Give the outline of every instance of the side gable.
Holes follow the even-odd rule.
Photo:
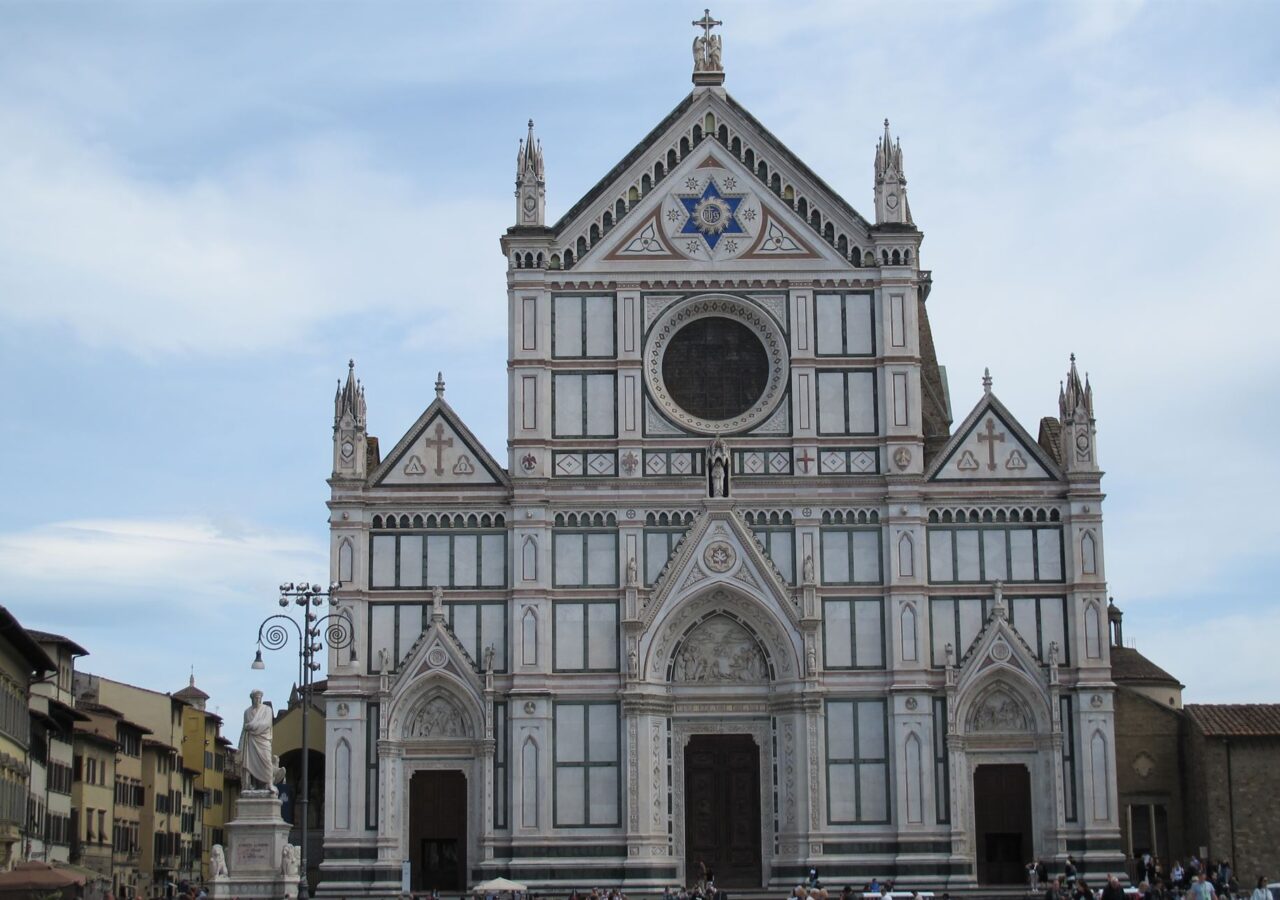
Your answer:
[[[506,472],[493,458],[443,398],[436,398],[369,477],[369,484],[377,486],[408,487],[507,487],[510,483]]]
[[[926,470],[925,478],[932,481],[1061,480],[1063,476],[1059,468],[992,392],[987,392]]]

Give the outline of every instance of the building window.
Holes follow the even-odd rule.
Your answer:
[[[554,358],[613,358],[615,354],[615,301],[613,296],[555,296],[553,303],[553,347],[552,354]]]
[[[368,703],[366,722],[366,768],[365,789],[366,829],[376,831],[378,827],[379,765],[378,750],[377,746],[380,716],[380,703]]]
[[[826,707],[828,824],[883,824],[889,822],[889,774],[887,728],[887,703],[881,699],[868,700],[828,700]]]
[[[1077,822],[1076,771],[1076,740],[1071,697],[1063,695],[1060,699],[1060,715],[1063,734],[1063,777],[1064,819],[1069,822]]]
[[[949,800],[950,778],[947,743],[948,723],[946,697],[934,697],[933,702],[934,767],[934,782],[937,823],[942,824],[950,824],[950,804]]]
[[[817,375],[818,397],[818,434],[876,434],[878,425],[878,419],[876,407],[876,377],[873,370],[841,370],[837,371],[819,371]]]
[[[494,650],[494,667],[496,672],[507,672],[507,650],[506,645],[507,623],[507,606],[505,602],[489,603],[446,603],[450,628],[474,661],[483,664],[485,650],[492,646]],[[412,633],[412,640],[402,631],[400,637],[401,646],[416,640],[421,629]]]
[[[881,552],[881,531],[879,527],[825,527],[821,529],[822,584],[846,585],[851,584],[876,584],[882,582]]]
[[[775,566],[788,584],[795,584],[794,533],[791,528],[754,528],[753,534]]]
[[[675,547],[688,529],[682,528],[671,529],[653,528],[646,528],[644,532],[644,544],[645,562],[644,575],[646,584],[653,585],[670,558]]]
[[[618,587],[618,536],[616,531],[578,531],[556,530],[553,534],[553,584],[557,587]]]
[[[619,671],[619,658],[618,607],[616,601],[556,601],[553,605],[554,611],[553,632],[554,646],[553,669],[560,672],[587,671]]]
[[[823,632],[824,668],[831,669],[884,668],[884,635],[883,602],[881,598],[825,599],[823,603]]]
[[[933,583],[990,583],[998,580],[1009,583],[1063,581],[1061,526],[1054,525],[1040,527],[1024,526],[1002,527],[928,527],[929,561],[929,580]]]
[[[554,736],[553,819],[555,827],[616,827],[620,825],[619,726],[618,704],[573,702],[554,704]]]
[[[504,829],[508,827],[509,792],[508,771],[509,737],[507,719],[507,703],[494,703],[494,734],[495,742],[493,772],[493,790],[494,804],[493,823],[495,828]]]
[[[851,294],[818,294],[815,298],[816,326],[816,351],[818,356],[874,356],[874,317],[871,293],[856,293]]]
[[[616,408],[616,377],[614,373],[559,373],[553,376],[553,437],[590,437],[611,438],[617,435]]]
[[[445,588],[501,588],[507,585],[506,535],[504,531],[374,534],[371,539],[370,587],[376,589],[419,589],[438,586]]]

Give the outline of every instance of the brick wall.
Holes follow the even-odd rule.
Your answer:
[[[1256,876],[1265,873],[1272,881],[1280,877],[1280,814],[1276,804],[1280,794],[1280,738],[1232,738],[1228,742],[1221,738],[1206,737],[1188,720],[1185,735],[1185,753],[1187,764],[1187,837],[1193,849],[1205,845],[1212,858],[1230,857],[1242,886],[1251,888]],[[1228,793],[1228,764],[1231,788]]]
[[[1160,805],[1166,810],[1168,825],[1166,834],[1156,833],[1156,852],[1165,871],[1170,869],[1175,858],[1183,858],[1187,847],[1183,818],[1184,802],[1183,779],[1179,738],[1183,716],[1178,710],[1165,707],[1138,693],[1121,687],[1116,694],[1116,764],[1121,830],[1121,847],[1127,855],[1133,846],[1130,838],[1128,810],[1130,806]],[[1137,868],[1131,858],[1129,869],[1130,878],[1137,876]]]

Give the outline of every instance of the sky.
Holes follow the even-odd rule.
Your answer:
[[[395,3],[58,3],[0,2],[0,370],[10,407],[0,426],[0,464],[8,475],[0,534],[0,600],[27,626],[67,634],[91,651],[81,669],[167,691],[184,686],[191,672],[223,716],[237,716],[255,686],[280,706],[298,669],[286,651],[267,655],[267,671],[250,671],[259,621],[275,612],[278,583],[327,578],[326,478],[331,466],[332,390],[352,357],[367,388],[369,431],[391,447],[432,399],[436,371],[444,371],[450,402],[499,460],[505,451],[505,268],[498,237],[512,221],[515,146],[533,116],[546,154],[548,219],[558,218],[689,91],[691,24],[704,7],[687,2]],[[1280,5],[1264,2],[738,2],[720,4],[727,89],[864,215],[872,215],[872,156],[886,116],[901,140],[913,217],[926,236],[920,258],[935,280],[928,309],[958,422],[977,400],[989,365],[998,395],[1030,431],[1056,408],[1058,386],[1073,351],[1095,387],[1109,589],[1125,612],[1126,640],[1186,683],[1188,702],[1280,702],[1280,671],[1272,663],[1280,617],[1276,478],[1279,311],[1272,263],[1280,235]]]

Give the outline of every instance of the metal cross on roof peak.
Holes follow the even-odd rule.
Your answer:
[[[700,20],[696,20],[691,23],[694,27],[701,27],[704,31],[704,36],[709,38],[714,27],[723,25],[722,21],[710,18],[709,8],[704,9],[704,17]]]

